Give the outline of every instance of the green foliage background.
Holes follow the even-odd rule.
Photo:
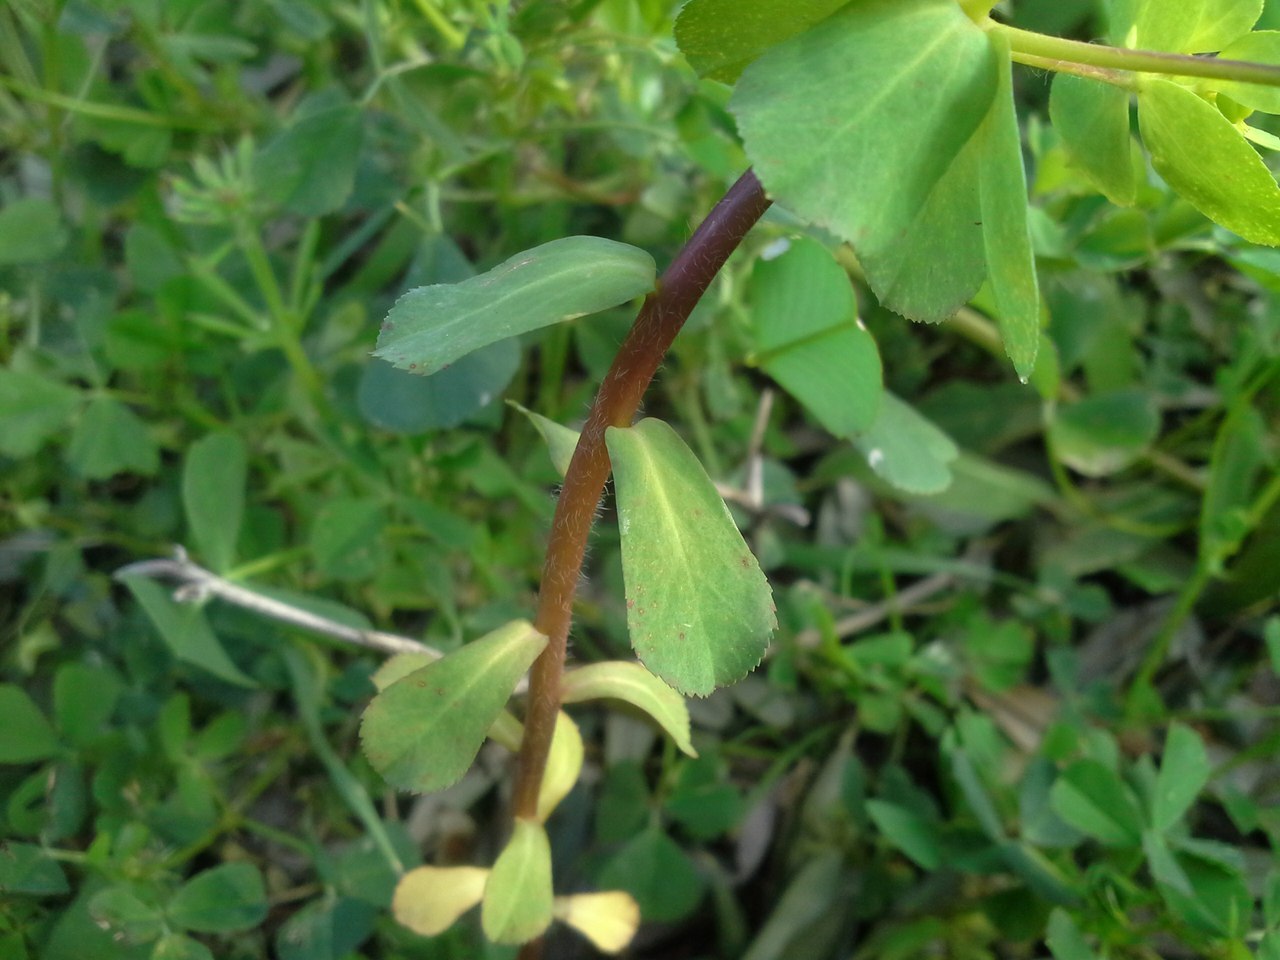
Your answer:
[[[628,241],[665,263],[745,164],[722,84],[697,80],[672,41],[673,4],[660,0],[244,0],[16,0],[0,9],[0,892],[0,957],[463,958],[512,954],[483,944],[473,921],[429,941],[398,928],[387,911],[397,869],[423,862],[491,862],[503,838],[506,755],[496,748],[452,791],[425,799],[393,794],[360,756],[355,729],[380,658],[215,601],[179,604],[154,580],[114,572],[182,545],[211,570],[343,622],[411,635],[447,651],[531,610],[557,473],[536,429],[501,398],[575,425],[633,314],[624,308],[492,345],[425,379],[370,358],[381,318],[408,287],[463,279],[536,244],[578,233]],[[1033,205],[1031,223],[1057,369],[1021,385],[1004,360],[983,295],[946,324],[914,326],[876,305],[851,258],[861,320],[880,348],[892,417],[882,435],[838,442],[808,409],[839,403],[790,371],[775,312],[784,257],[832,243],[775,209],[718,281],[678,342],[645,408],[675,423],[721,486],[774,587],[782,630],[760,672],[692,707],[698,759],[684,757],[631,714],[574,708],[588,745],[589,774],[550,822],[558,883],[633,891],[646,919],[635,957],[1280,957],[1279,488],[1280,257],[1214,227],[1144,168],[1134,207],[1111,207],[1070,164],[1049,123],[1047,78],[1015,72]],[[581,598],[573,652],[582,661],[629,655],[616,532],[602,523]],[[1089,39],[1099,34],[1099,6],[1087,0],[1027,0],[1005,5],[1017,25]],[[548,947],[557,958],[593,955],[567,933]]]

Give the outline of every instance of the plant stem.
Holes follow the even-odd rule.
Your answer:
[[[547,646],[533,666],[512,809],[516,818],[533,819],[561,699],[561,682],[574,599],[590,530],[611,468],[604,436],[609,426],[629,427],[646,389],[670,345],[714,277],[770,203],[754,173],[749,169],[728,191],[673,260],[646,301],[601,384],[568,469],[552,523],[534,626],[550,639]]]
[[[1036,65],[1054,69],[1052,61],[1133,72],[1195,77],[1280,86],[1280,66],[1183,54],[1122,48],[1049,36],[1001,24],[992,24],[990,30],[1007,38],[1016,59],[1019,54],[1037,58]]]

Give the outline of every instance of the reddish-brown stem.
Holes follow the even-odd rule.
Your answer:
[[[536,819],[537,802],[561,699],[561,682],[574,599],[592,523],[611,468],[604,438],[607,427],[629,425],[667,350],[716,274],[771,203],[753,172],[749,169],[727,192],[673,260],[646,301],[601,384],[565,476],[551,528],[534,624],[550,641],[532,668],[512,811],[517,818]]]

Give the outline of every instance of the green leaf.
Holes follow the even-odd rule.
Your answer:
[[[74,389],[33,372],[0,369],[0,453],[15,458],[25,458],[37,452],[46,441],[60,432],[80,405],[80,393]]]
[[[67,893],[70,889],[64,873],[58,862],[47,855],[43,849],[36,845],[7,840],[0,847],[0,895],[9,896],[21,895],[32,896],[57,896]]]
[[[866,806],[867,812],[879,831],[895,847],[924,869],[935,870],[941,862],[942,855],[937,824],[914,811],[902,806],[881,800],[868,800]]]
[[[1206,53],[1218,51],[1249,31],[1262,14],[1265,0],[1141,0],[1137,10],[1135,47],[1184,53]]]
[[[1142,820],[1131,792],[1113,771],[1095,760],[1080,760],[1068,767],[1054,783],[1050,795],[1052,808],[1067,823],[1110,846],[1137,846],[1141,843]]]
[[[1280,245],[1280,188],[1265,163],[1239,130],[1219,110],[1186,87],[1167,80],[1147,78],[1139,92],[1139,126],[1155,170],[1178,193],[1209,218],[1250,241],[1271,246]]]
[[[516,818],[512,837],[495,863],[485,888],[481,917],[483,930],[489,939],[499,944],[521,944],[540,936],[551,923],[553,903],[551,855],[548,837],[542,823]]]
[[[536,812],[538,821],[544,823],[551,814],[577,783],[582,771],[585,753],[584,744],[578,727],[567,713],[560,711],[557,717],[545,770],[537,801]]]
[[[318,568],[327,576],[342,580],[366,580],[374,576],[382,567],[386,551],[385,540],[386,517],[379,501],[371,498],[338,498],[323,504],[312,519],[309,545]]]
[[[1040,335],[1040,301],[1038,283],[1027,218],[1027,188],[1017,116],[1012,91],[1012,64],[1007,41],[1000,35],[991,36],[998,58],[998,86],[980,133],[983,143],[980,171],[982,226],[988,278],[995,298],[997,319],[1005,349],[1019,376],[1025,381],[1034,370]]]
[[[580,437],[580,433],[532,411],[513,401],[507,401],[509,405],[525,415],[542,437],[547,446],[550,457],[558,473],[563,477],[566,473]]]
[[[262,195],[296,213],[309,216],[319,216],[341,208],[352,191],[363,135],[363,113],[357,106],[341,100],[335,92],[326,92],[315,96],[301,106],[292,124],[265,145],[254,160],[254,177]]]
[[[1274,65],[1280,65],[1280,30],[1259,30],[1246,34],[1220,52],[1222,58]],[[1214,83],[1218,90],[1245,107],[1271,114],[1280,114],[1280,88],[1260,84],[1225,81]]]
[[[0,266],[36,263],[49,260],[58,254],[66,243],[67,235],[57,206],[49,200],[36,197],[27,197],[15,201],[0,209]]]
[[[28,763],[45,759],[56,755],[60,749],[57,737],[44,715],[25,691],[15,685],[3,684],[0,688],[0,763],[15,764]]]
[[[73,431],[67,453],[71,465],[77,473],[89,480],[103,480],[125,471],[151,476],[159,468],[159,454],[146,426],[128,407],[108,396],[98,396],[89,403]]]
[[[429,375],[480,347],[533,330],[619,305],[653,289],[657,269],[651,256],[638,248],[597,237],[578,236],[556,240],[519,254],[482,275],[454,284],[420,287],[400,297],[384,321],[375,354],[401,368]]]
[[[200,557],[216,572],[223,573],[231,567],[243,516],[247,475],[247,449],[240,437],[228,430],[208,434],[193,444],[186,453],[182,478],[182,497],[189,527]]]
[[[1092,477],[1105,476],[1119,471],[1134,462],[1159,433],[1160,417],[1150,392],[1138,389],[1127,389],[1096,394],[1057,408],[1049,425],[1048,436],[1054,454],[1064,463],[1081,474]]]
[[[842,894],[844,863],[839,851],[827,849],[820,852],[804,863],[779,899],[742,960],[785,960],[811,954],[803,949],[804,938],[813,928],[831,916]]]
[[[1167,832],[1175,826],[1195,801],[1198,795],[1208,781],[1211,768],[1202,740],[1195,731],[1181,724],[1170,726],[1156,784],[1152,813],[1152,825],[1158,832]]]
[[[757,364],[797,399],[834,435],[846,438],[870,426],[878,412],[883,391],[881,362],[874,340],[857,318],[857,307],[848,275],[822,244],[807,238],[798,238],[778,258],[758,261],[751,277],[750,298]]]
[[[768,49],[824,20],[850,0],[796,0],[783,4],[770,0],[690,0],[681,9],[674,26],[675,38],[681,51],[700,75],[733,84],[747,64]]]
[[[1046,942],[1055,960],[1097,960],[1097,956],[1088,945],[1069,913],[1061,908],[1055,908],[1050,915],[1046,937]]]
[[[276,934],[276,950],[279,960],[343,960],[351,955],[371,934],[380,909],[371,904],[347,897],[325,897],[307,905],[289,917]]]
[[[97,925],[111,932],[113,939],[126,944],[147,943],[156,939],[164,930],[164,917],[156,907],[141,900],[127,886],[111,886],[95,894],[89,902],[89,912]]]
[[[256,682],[244,674],[229,657],[207,622],[200,608],[191,604],[180,604],[173,601],[166,590],[158,584],[142,576],[131,575],[121,578],[152,621],[164,642],[176,659],[202,668],[229,683],[247,687],[257,687]]]
[[[83,662],[73,662],[60,666],[54,678],[54,716],[59,730],[70,743],[82,747],[92,743],[102,736],[104,727],[114,711],[124,685],[113,669],[100,664],[92,666]]]
[[[220,865],[201,872],[182,885],[168,904],[167,914],[172,923],[183,929],[204,933],[229,933],[254,927],[265,919],[268,907],[266,892],[261,875],[256,867],[246,862],[234,862]]]
[[[608,428],[606,438],[615,479],[630,641],[644,665],[683,694],[703,695],[741,678],[761,661],[777,621],[768,582],[701,464],[672,428],[660,420],[646,419],[629,428]]]
[[[525,621],[514,621],[401,678],[374,697],[362,716],[361,733],[365,754],[376,770],[393,786],[420,792],[439,790],[461,779],[477,754],[491,725],[502,711],[516,683],[546,645],[546,638]]]
[[[214,956],[208,947],[199,941],[179,933],[170,933],[158,940],[151,954],[150,960],[214,960]]]
[[[952,479],[948,464],[955,460],[959,451],[949,437],[921,415],[912,407],[892,394],[885,393],[879,415],[868,431],[853,440],[854,445],[862,452],[873,471],[890,484],[909,493],[928,494],[941,492],[949,486]]]
[[[957,247],[958,258],[938,257],[922,265],[935,273],[927,303],[912,303],[891,294],[901,271],[935,235],[918,219],[949,169],[960,166],[933,204],[949,214],[940,231],[955,234],[959,214],[972,215],[972,195],[965,201],[965,188],[976,183],[977,159],[963,150],[986,117],[997,87],[997,59],[986,35],[953,0],[866,0],[847,6],[816,27],[768,51],[744,71],[731,102],[750,159],[771,196],[807,220],[829,228],[853,245],[876,294],[886,305],[916,319],[936,321],[950,314],[976,287],[971,246]],[[972,243],[977,242],[979,228],[971,216]]]
[[[654,922],[673,922],[691,913],[698,905],[704,893],[704,881],[680,846],[657,826],[651,826],[639,833],[616,853],[614,857],[601,871],[598,882],[604,888],[625,890],[635,898],[645,919]]]
[[[1135,202],[1137,185],[1133,163],[1133,150],[1130,129],[1129,92],[1113,85],[1064,73],[1054,75],[1049,102],[1050,118],[1072,162],[1088,181],[1117,205],[1128,206]]]
[[[662,727],[685,755],[696,756],[690,737],[690,719],[685,701],[678,693],[639,663],[616,661],[589,665],[566,672],[562,682],[562,699],[564,703],[574,703],[594,699],[609,698],[621,700],[645,712]]]

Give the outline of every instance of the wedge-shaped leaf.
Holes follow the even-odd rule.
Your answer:
[[[60,896],[70,889],[62,867],[38,845],[8,841],[0,853],[0,893],[6,896],[20,894],[34,896]]]
[[[1060,73],[1055,75],[1051,88],[1049,105],[1050,117],[1072,162],[1093,186],[1118,205],[1130,205],[1135,201],[1137,184],[1134,169],[1128,91],[1107,83]]]
[[[653,289],[656,269],[652,256],[636,247],[596,237],[580,236],[556,240],[521,253],[487,272],[455,284],[433,285],[412,290],[397,301],[383,324],[375,354],[397,367],[429,375],[481,347],[530,331],[616,306]]]
[[[1094,760],[1081,760],[1069,766],[1055,782],[1049,796],[1053,809],[1064,821],[1107,845],[1136,847],[1140,844],[1143,824],[1138,808],[1130,790],[1111,769]]]
[[[109,932],[116,943],[128,945],[147,943],[155,939],[164,930],[164,915],[157,907],[140,899],[127,886],[112,886],[98,892],[90,900],[88,906],[89,913],[97,927]]]
[[[481,902],[490,870],[469,866],[445,867],[424,866],[411,870],[403,875],[396,886],[392,902],[392,913],[400,924],[423,936],[435,936],[445,931],[467,911]]]
[[[392,786],[425,793],[447,787],[461,778],[471,764],[518,681],[546,644],[546,638],[525,621],[514,621],[395,681],[375,696],[363,714],[361,730],[364,752],[372,765]]]
[[[639,663],[615,661],[594,664],[568,671],[562,681],[562,700],[567,703],[606,698],[621,700],[645,712],[663,728],[683,752],[690,756],[697,756],[690,739],[690,719],[685,701],[677,692]]]
[[[1020,377],[1027,380],[1034,369],[1040,334],[1040,297],[1027,217],[1027,189],[1017,117],[1013,99],[1010,55],[1007,41],[1001,35],[991,37],[999,60],[997,89],[981,131],[983,151],[980,173],[982,222],[988,277],[996,302],[998,323],[1006,351]]]
[[[207,435],[191,446],[185,458],[182,481],[182,497],[189,527],[201,556],[215,572],[225,572],[231,565],[243,515],[247,474],[247,451],[243,440],[235,433],[220,431]]]
[[[690,0],[681,10],[675,24],[675,38],[681,51],[700,75],[730,83],[737,79],[745,66],[769,48],[805,30],[829,16],[850,0],[796,0],[783,4],[770,0]]]
[[[1160,423],[1159,413],[1147,391],[1127,389],[1097,394],[1057,409],[1049,426],[1048,437],[1054,453],[1071,468],[1087,476],[1104,476],[1118,471],[1135,461],[1158,434]]]
[[[621,890],[595,893],[581,894],[555,898],[553,905],[554,916],[583,934],[598,949],[607,954],[617,954],[629,945],[639,927],[640,917],[639,905],[631,895]]]
[[[233,862],[205,870],[183,884],[169,903],[167,912],[170,920],[180,928],[206,933],[229,933],[255,926],[265,918],[268,907],[265,888],[260,871],[248,862]]]
[[[124,471],[152,476],[159,469],[159,451],[145,422],[128,407],[114,398],[103,395],[90,401],[73,430],[66,452],[69,463],[78,474],[90,480],[104,480]]]
[[[1049,918],[1046,936],[1046,942],[1055,960],[1097,960],[1097,955],[1089,946],[1083,935],[1079,930],[1069,912],[1059,907],[1054,909]]]
[[[1275,246],[1280,245],[1280,187],[1262,159],[1239,130],[1219,110],[1186,87],[1171,81],[1149,78],[1139,92],[1139,121],[1141,134],[1155,169],[1171,187],[1209,218],[1251,242]]]
[[[541,935],[550,924],[553,914],[552,872],[549,839],[541,823],[516,818],[512,837],[495,863],[485,888],[482,909],[482,926],[488,939],[501,944],[521,944]]]
[[[948,216],[942,229],[954,235],[959,231],[957,212],[972,213],[974,194],[963,189],[976,183],[975,157],[960,158],[959,172],[940,195],[934,193],[985,118],[997,87],[997,59],[988,38],[954,0],[866,0],[848,5],[817,26],[769,50],[743,72],[730,106],[738,119],[747,152],[770,195],[806,219],[829,228],[853,244],[873,289],[885,304],[916,319],[938,321],[951,313],[977,285],[971,244],[949,251],[939,248],[919,214],[930,201]],[[890,295],[906,261],[919,257],[919,246],[943,254],[925,263],[936,274],[923,304]],[[974,243],[981,230],[970,217]]]
[[[543,823],[576,784],[581,773],[584,757],[584,744],[576,723],[562,710],[558,715],[551,746],[537,802],[537,818]]]
[[[153,623],[164,642],[176,659],[199,667],[229,683],[247,687],[257,686],[256,681],[244,674],[230,658],[205,618],[202,610],[195,605],[176,603],[164,588],[155,582],[140,576],[125,576],[123,581]]]
[[[757,262],[751,280],[751,313],[755,334],[756,363],[803,404],[828,431],[845,438],[867,428],[875,419],[883,390],[881,364],[875,341],[857,319],[855,296],[848,276],[824,247],[813,239],[799,238],[777,258]]]
[[[629,428],[609,428],[605,435],[615,478],[629,629],[632,645],[646,666],[680,692],[703,696],[744,676],[761,661],[776,623],[771,591],[765,577],[711,481],[692,452],[668,424],[648,418]]]
[[[1195,731],[1181,724],[1174,724],[1169,730],[1157,780],[1152,812],[1152,825],[1158,832],[1169,831],[1185,814],[1209,779],[1210,766],[1203,742]]]
[[[290,126],[270,140],[257,155],[254,162],[255,179],[260,192],[292,212],[305,215],[320,215],[340,209],[352,191],[362,142],[365,112],[331,88],[309,98],[299,108]]]
[[[27,457],[39,450],[44,443],[62,430],[81,403],[79,392],[65,384],[28,371],[0,370],[0,453],[14,458]]]
[[[15,685],[3,684],[0,688],[0,764],[16,764],[33,762],[56,755],[60,749],[57,736],[42,712],[23,689]]]
[[[579,432],[555,422],[512,401],[507,403],[526,416],[542,437],[547,446],[549,455],[556,469],[562,477],[566,474],[580,436]]]
[[[1140,0],[1135,20],[1136,32],[1134,47],[1186,53],[1204,53],[1220,51],[1251,29],[1263,12],[1264,0]]]
[[[948,465],[958,456],[958,449],[948,436],[909,405],[892,394],[886,393],[878,417],[869,430],[854,439],[854,444],[863,454],[872,470],[891,485],[909,493],[928,494],[941,492],[951,484],[952,476]]]
[[[1224,59],[1241,60],[1280,66],[1280,30],[1258,30],[1245,35],[1221,51],[1220,56]],[[1273,114],[1280,114],[1280,88],[1261,84],[1230,82],[1219,82],[1214,85],[1233,100],[1251,109]]]
[[[906,807],[881,800],[868,800],[866,810],[879,831],[896,847],[926,870],[935,869],[942,860],[941,843],[937,822],[925,819],[917,812]]]

